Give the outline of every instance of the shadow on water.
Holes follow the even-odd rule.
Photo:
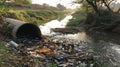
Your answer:
[[[93,44],[91,45],[93,49],[97,54],[101,56],[102,60],[103,59],[105,58],[108,62],[110,66],[108,67],[120,67],[120,40],[119,42],[120,38],[120,35],[115,33],[103,32],[93,31],[91,32],[87,32],[87,35],[91,37],[93,40]]]

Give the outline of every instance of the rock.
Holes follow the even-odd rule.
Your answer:
[[[15,47],[18,47],[19,46],[16,42],[12,41],[10,41],[9,44]]]
[[[21,56],[26,53],[28,55],[23,55],[25,56],[34,58],[37,62],[38,66],[39,64],[43,65],[43,67],[49,66],[49,64],[53,65],[56,64],[59,67],[74,67],[81,66],[79,65],[85,66],[85,64],[83,64],[88,62],[86,57],[85,54],[88,51],[85,51],[88,46],[86,46],[90,44],[89,43],[75,39],[64,38],[64,35],[61,36],[63,37],[59,37],[56,35],[53,37],[49,37],[45,39],[39,41],[40,40],[36,38],[35,40],[33,39],[27,39],[23,37],[24,38],[20,39],[22,43],[26,45],[32,44],[35,46],[23,46],[20,53],[19,53]],[[34,45],[38,40],[39,42],[38,41],[37,45]],[[41,60],[36,60],[39,58]],[[26,47],[26,49],[22,49],[24,48]],[[37,63],[33,61],[32,61],[32,62]],[[54,64],[50,64],[53,63],[54,63]]]

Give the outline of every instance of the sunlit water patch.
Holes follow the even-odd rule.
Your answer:
[[[50,29],[53,28],[65,28],[66,24],[68,23],[71,18],[72,20],[72,16],[70,15],[66,16],[63,20],[59,21],[57,20],[53,20],[47,23],[42,26],[39,26],[42,33],[42,34],[47,35],[56,34]]]
[[[75,40],[82,41],[93,42],[89,39],[92,39],[88,36],[87,36],[85,32],[78,32],[80,33],[72,34],[67,34],[55,36],[55,37],[60,38],[61,38],[74,39]]]

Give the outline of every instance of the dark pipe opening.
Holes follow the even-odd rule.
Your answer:
[[[24,38],[22,37],[29,39],[40,38],[41,40],[41,32],[39,28],[39,27],[36,26],[36,25],[28,23],[29,24],[25,24],[20,27],[16,33],[16,37],[19,38]]]

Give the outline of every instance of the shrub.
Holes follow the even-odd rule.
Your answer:
[[[85,24],[85,26],[86,24],[88,29],[89,29],[93,28],[91,29],[98,30],[106,30],[110,29],[115,26],[119,24],[118,22],[117,24],[115,20],[118,20],[116,19],[120,17],[120,14],[118,14],[112,13],[106,10],[102,10],[100,15],[92,14],[88,14]]]
[[[67,25],[69,27],[74,27],[72,26],[76,27],[79,27],[80,26],[85,22],[86,18],[81,12],[77,12],[73,14],[73,17]]]

